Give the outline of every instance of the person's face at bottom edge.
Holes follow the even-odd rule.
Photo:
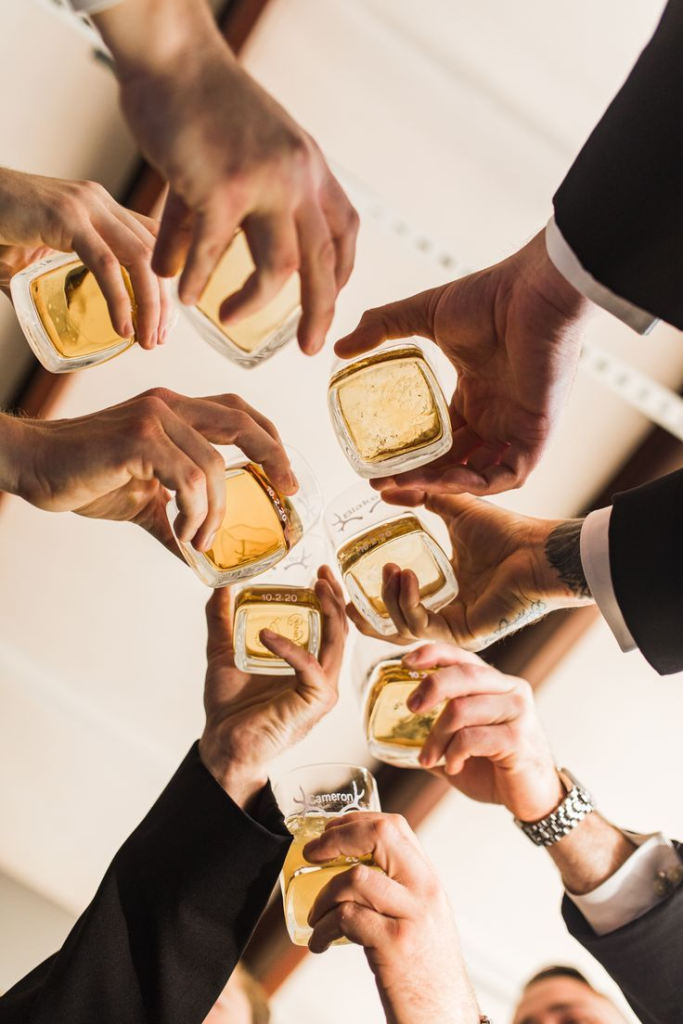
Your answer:
[[[569,977],[558,977],[543,980],[533,984],[526,990],[515,1012],[513,1024],[625,1024],[625,1018],[607,998],[593,991],[588,985]]]
[[[225,989],[205,1020],[203,1024],[252,1024],[253,1018],[252,1008],[243,987],[238,973],[233,973]]]

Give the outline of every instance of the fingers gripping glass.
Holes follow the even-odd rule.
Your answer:
[[[318,567],[327,561],[327,545],[321,536],[308,534],[296,548],[272,570],[260,576],[256,582],[249,582],[236,589],[233,626],[235,662],[240,670],[253,674],[278,675],[291,675],[295,672],[286,661],[269,651],[260,640],[261,630],[268,629],[286,638],[304,649],[317,659],[320,653],[323,624],[322,609],[313,589]]]
[[[199,552],[188,542],[176,540],[187,562],[206,585],[217,588],[258,576],[282,561],[320,517],[322,506],[321,492],[309,466],[297,452],[287,449],[293,469],[300,483],[299,491],[292,497],[283,496],[274,487],[261,467],[251,462],[242,461],[225,466],[226,508],[223,521],[216,534],[210,549],[206,553]],[[172,529],[179,510],[174,498],[168,503],[167,512]]]
[[[224,324],[219,315],[220,307],[226,298],[240,290],[255,268],[245,234],[240,230],[236,234],[230,246],[218,264],[196,306],[190,307],[180,304],[182,310],[205,341],[228,359],[246,368],[253,368],[269,358],[285,345],[295,339],[301,315],[300,296],[300,280],[298,274],[293,274],[284,285],[276,297],[255,313],[234,323]]]
[[[355,811],[380,811],[380,804],[375,779],[365,767],[342,764],[319,764],[299,768],[287,773],[275,787],[275,794],[293,838],[280,878],[286,923],[290,937],[295,945],[307,945],[313,930],[308,924],[308,916],[319,893],[332,878],[361,861],[374,867],[371,856],[359,858],[345,857],[327,863],[314,865],[307,862],[302,851],[306,844],[322,835],[328,822],[335,817]],[[345,944],[347,940],[341,939],[333,944]]]
[[[134,344],[135,338],[122,338],[114,330],[104,296],[92,272],[73,253],[52,255],[30,265],[11,279],[10,289],[19,323],[35,355],[44,367],[55,374],[100,364],[122,353]],[[121,267],[122,276],[135,315],[135,301],[128,272]]]

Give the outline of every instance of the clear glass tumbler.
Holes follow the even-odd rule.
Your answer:
[[[319,566],[327,562],[327,546],[323,538],[314,534],[307,534],[292,552],[273,569],[259,576],[257,580],[238,585],[235,591],[233,627],[235,662],[239,669],[252,674],[275,675],[292,675],[293,670],[288,663],[271,652],[260,641],[260,631],[270,629],[302,647],[317,659],[320,652],[323,624],[322,610],[313,588]]]
[[[300,485],[299,491],[293,497],[286,497],[276,490],[260,466],[244,460],[225,466],[226,510],[222,524],[216,534],[211,548],[206,552],[199,552],[189,543],[176,539],[185,559],[204,583],[215,589],[258,576],[282,561],[319,519],[322,509],[322,496],[312,471],[301,455],[288,447],[287,452]],[[172,528],[178,513],[177,503],[172,498],[167,507],[167,512]]]
[[[337,362],[328,387],[328,402],[335,433],[344,452],[356,472],[365,479],[405,472],[435,460],[449,450],[452,444],[452,433],[448,406],[433,369],[420,346],[412,341],[386,345],[353,359]]]
[[[271,357],[281,348],[295,338],[301,314],[300,297],[300,280],[298,274],[292,275],[275,298],[259,311],[233,324],[223,324],[218,313],[223,300],[240,289],[255,268],[244,232],[239,230],[213,273],[205,290],[196,306],[190,307],[180,304],[182,310],[205,341],[227,358],[246,368],[252,368]]]
[[[92,272],[85,267],[76,254],[52,254],[32,264],[12,277],[10,284],[12,299],[21,328],[38,360],[49,372],[60,373],[90,367],[107,361],[129,349],[134,344],[135,338],[123,339],[114,330],[104,296]],[[135,300],[128,272],[122,266],[121,273],[129,295],[135,321]]]
[[[382,596],[382,575],[385,564],[393,563],[404,569],[412,569],[418,578],[421,599],[426,608],[435,611],[451,602],[457,595],[458,587],[450,561],[438,543],[426,529],[415,511],[387,505],[368,485],[360,484],[347,490],[326,507],[324,519],[335,550],[337,563],[350,598],[359,612],[380,636],[389,636],[396,632]]]
[[[343,858],[320,865],[307,862],[302,851],[306,844],[322,835],[329,820],[352,811],[380,811],[380,803],[375,781],[371,773],[364,767],[345,764],[319,764],[299,768],[287,773],[275,787],[275,795],[284,816],[286,825],[293,837],[280,878],[286,923],[290,937],[295,945],[306,945],[313,931],[307,921],[309,913],[319,893],[333,877],[360,862],[374,866],[371,855],[359,858]],[[345,944],[347,940],[343,939],[334,944]]]

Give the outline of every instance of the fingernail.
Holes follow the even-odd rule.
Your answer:
[[[271,630],[266,628],[261,630],[261,637],[270,642],[276,641],[278,638],[278,634]]]
[[[421,693],[413,693],[408,699],[407,704],[410,710],[417,712],[423,704],[423,699]]]
[[[132,338],[135,332],[133,326],[132,321],[128,321],[125,326],[123,336],[125,338]]]

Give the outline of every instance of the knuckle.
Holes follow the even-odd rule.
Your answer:
[[[234,409],[238,410],[242,410],[246,409],[247,405],[246,401],[239,395],[234,393],[227,393],[224,397],[225,404]]]
[[[79,192],[85,196],[89,196],[99,198],[104,198],[109,196],[107,190],[98,182],[87,179],[79,181],[76,184]]]
[[[271,270],[274,275],[284,280],[292,276],[299,268],[300,262],[296,254],[289,251],[282,251],[274,253],[271,264]]]
[[[361,885],[367,881],[371,870],[365,865],[360,863],[357,864],[348,871],[348,881],[354,886]]]
[[[343,930],[344,925],[351,925],[357,917],[357,907],[355,903],[349,901],[345,901],[338,906],[337,912],[338,921]]]
[[[186,488],[192,490],[198,490],[204,486],[205,482],[205,474],[198,466],[189,467],[184,474],[184,483]]]
[[[243,409],[238,409],[234,411],[232,418],[232,428],[236,436],[242,435],[248,431],[253,427],[254,422],[249,414]]]
[[[355,208],[350,204],[348,205],[346,216],[346,231],[351,234],[356,235],[360,228],[361,221],[360,216]]]
[[[154,407],[155,411],[159,411],[161,407],[168,408],[177,397],[176,393],[169,389],[162,387],[155,387],[146,391],[142,397],[145,400],[149,400]]]

